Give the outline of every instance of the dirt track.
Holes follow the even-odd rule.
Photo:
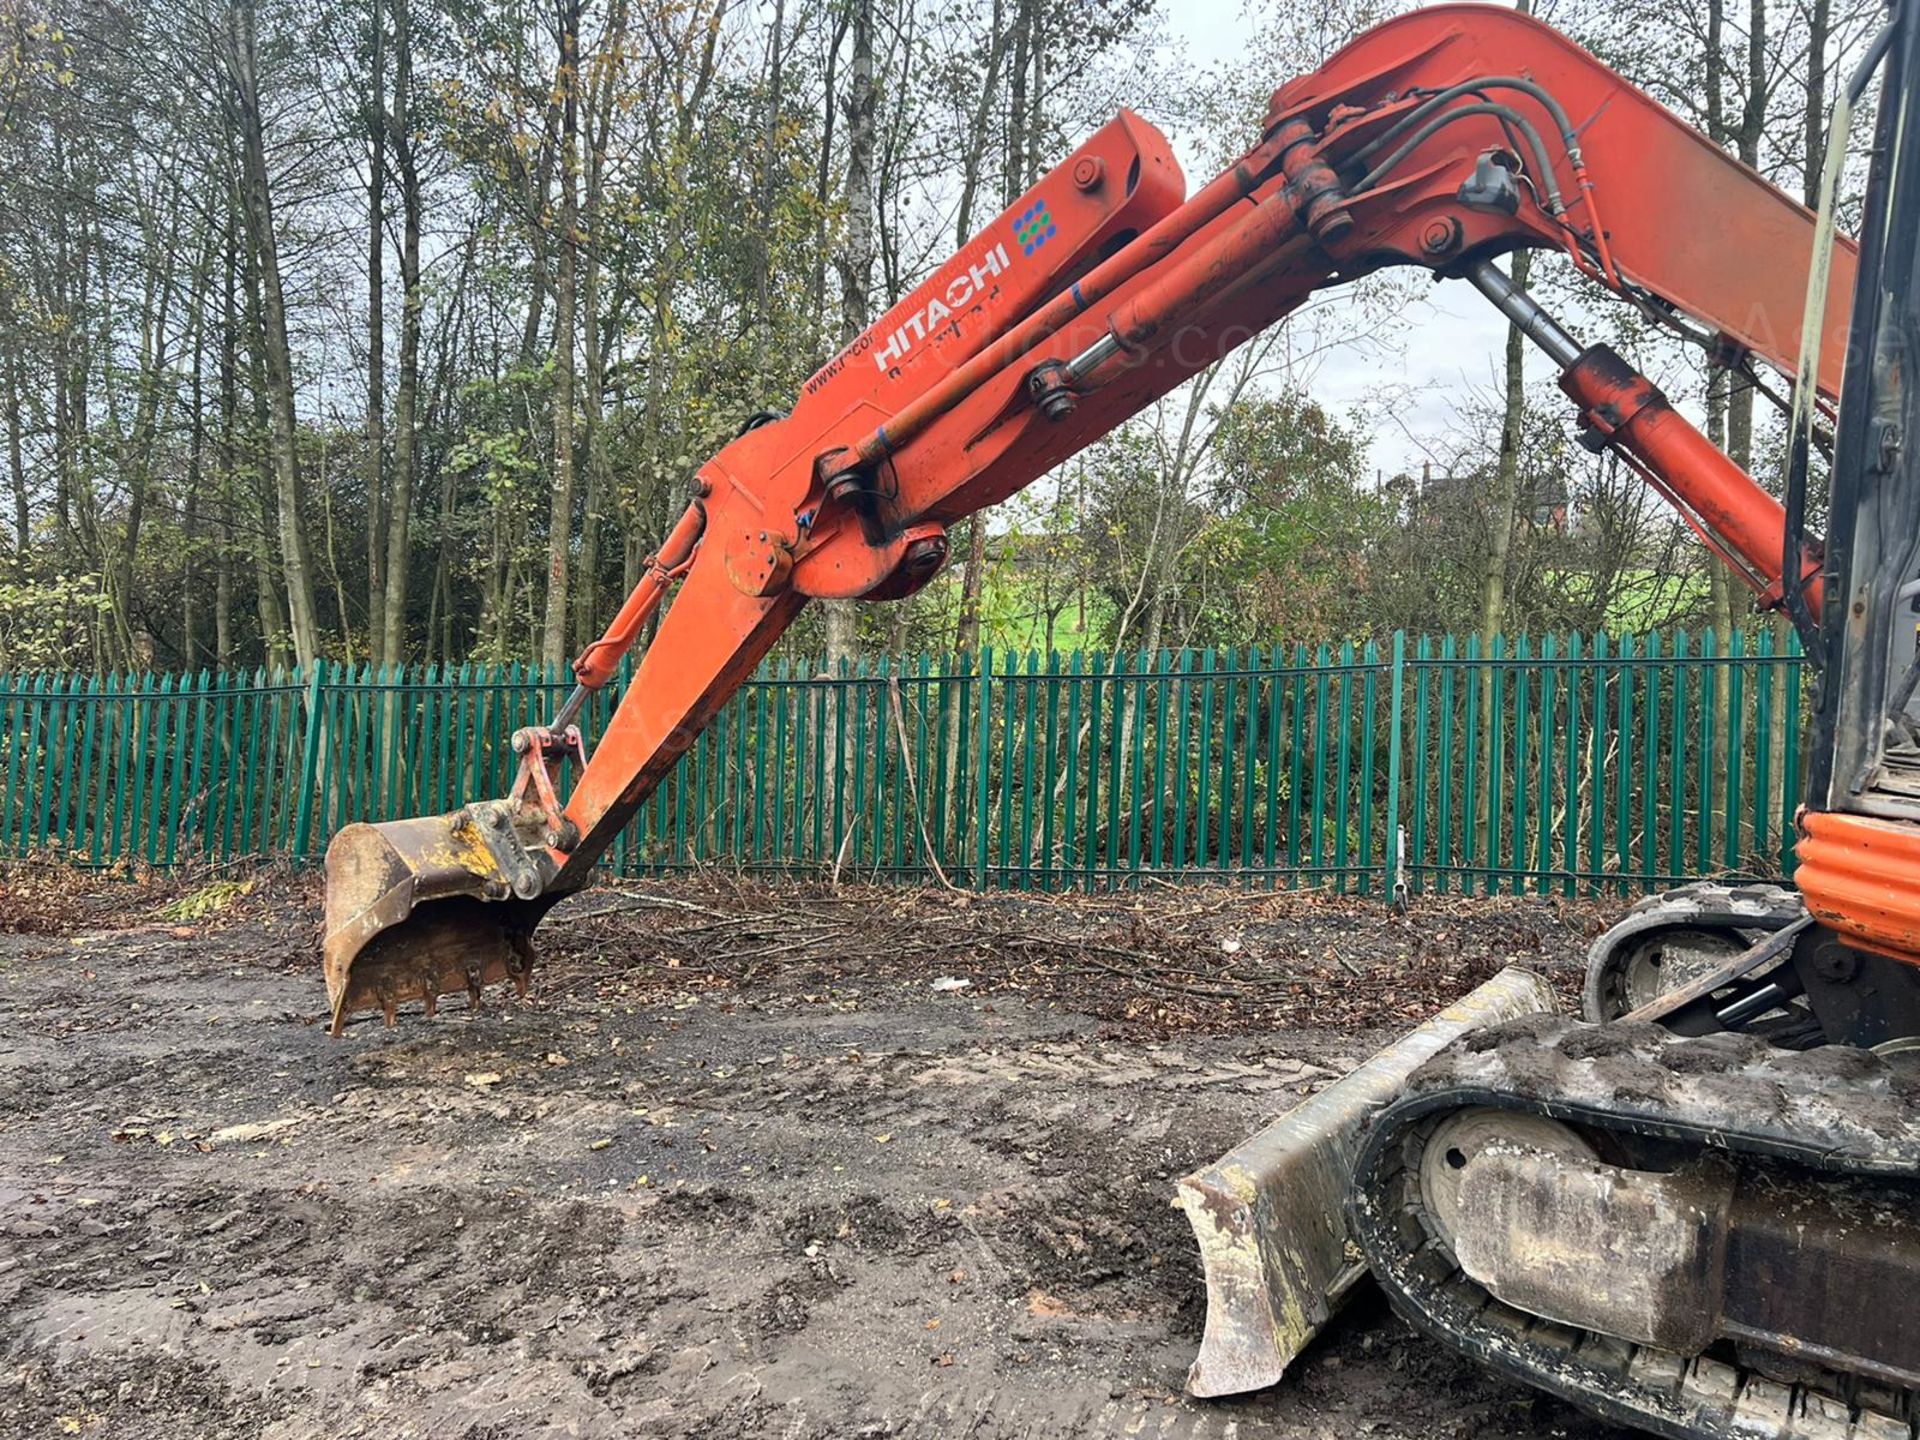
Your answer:
[[[328,1041],[312,950],[317,915],[310,884],[275,880],[212,921],[157,920],[160,892],[122,885],[93,893],[39,871],[0,895],[0,937],[0,1006],[8,1039],[0,1116],[0,1435],[206,1437],[885,1436],[1611,1436],[1567,1409],[1485,1378],[1366,1302],[1278,1389],[1234,1404],[1194,1404],[1179,1393],[1202,1313],[1197,1265],[1169,1183],[1393,1034],[1406,1017],[1511,958],[1570,967],[1593,915],[1530,901],[1432,907],[1396,923],[1376,903],[1257,899],[1209,891],[1067,904],[876,891],[837,896],[710,884],[582,896],[573,940],[552,957],[535,1004],[359,1025]]]

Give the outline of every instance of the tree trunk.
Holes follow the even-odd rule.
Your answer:
[[[579,572],[575,587],[573,626],[575,648],[582,649],[597,637],[602,560],[601,550],[613,482],[604,429],[605,352],[600,311],[604,196],[607,155],[624,68],[620,57],[625,44],[626,3],[615,0],[609,15],[602,62],[590,98],[582,229],[584,241],[581,281],[584,365],[581,394],[587,477]]]
[[[579,113],[579,0],[558,0],[560,50],[559,81],[562,114],[559,164],[560,193],[558,273],[555,293],[553,406],[554,460],[551,495],[545,618],[541,633],[540,658],[545,666],[558,668],[566,659],[572,518],[574,498],[574,391],[576,288],[578,255],[577,178],[577,133]]]
[[[1507,576],[1514,534],[1519,522],[1521,459],[1525,410],[1525,336],[1517,326],[1508,327],[1503,372],[1504,409],[1489,520],[1488,548],[1482,580],[1479,625],[1483,646],[1489,648],[1505,624]],[[1512,255],[1509,272],[1515,285],[1524,290],[1530,278],[1530,253],[1523,250]]]
[[[1001,201],[1007,207],[1026,189],[1025,172],[1030,116],[1027,91],[1030,45],[1037,0],[1017,0],[1018,7],[1008,37],[999,36],[1000,0],[996,0],[993,12],[994,35],[989,42],[986,70],[986,88],[977,118],[976,133],[986,130],[987,100],[995,91],[1003,55],[1012,48],[1006,149],[1003,158]],[[987,518],[983,511],[970,520],[966,565],[962,574],[954,644],[958,652],[972,654],[979,644],[986,566]],[[971,238],[973,204],[980,158],[977,151],[970,153],[963,167],[963,190],[958,223],[960,244]]]
[[[1503,416],[1490,510],[1487,552],[1482,576],[1479,627],[1483,655],[1488,654],[1507,621],[1507,588],[1514,536],[1519,523],[1521,466],[1525,409],[1525,373],[1526,337],[1517,325],[1508,326],[1503,367]],[[1523,249],[1512,254],[1508,272],[1515,286],[1524,291],[1531,277],[1531,253]],[[1483,686],[1479,729],[1482,735],[1491,737],[1491,684]],[[1480,833],[1491,835],[1490,795],[1482,790],[1478,820]],[[1523,14],[1532,14],[1531,0],[1517,0],[1515,8]]]
[[[204,395],[205,327],[211,277],[211,257],[214,244],[211,217],[209,213],[201,266],[192,303],[189,444],[187,480],[182,510],[181,647],[182,667],[190,670],[194,663],[200,625],[197,590],[197,564],[200,554],[200,506],[204,480],[205,424]]]
[[[850,23],[850,13],[844,8],[839,8],[836,25],[828,47],[823,87],[823,112],[820,156],[815,174],[815,260],[812,277],[810,315],[813,319],[810,330],[811,350],[816,358],[822,358],[821,329],[827,310],[827,273],[829,258],[827,219],[831,209],[831,165],[835,135],[839,55]]]
[[[384,282],[386,143],[385,21],[382,12],[383,0],[371,0],[369,7],[370,41],[369,96],[366,117],[369,167],[367,243],[367,330],[368,358],[365,445],[367,619],[371,659],[376,668],[386,662],[385,638],[388,601],[386,577],[387,477],[385,467],[385,370]]]
[[[852,12],[852,53],[845,115],[848,128],[848,166],[846,180],[847,236],[840,263],[841,295],[841,340],[844,345],[859,335],[869,324],[874,253],[873,230],[873,174],[875,103],[873,39],[873,0],[854,0]],[[825,603],[825,649],[829,667],[835,669],[854,654],[856,641],[858,601],[830,601]]]
[[[403,285],[402,325],[394,418],[394,459],[386,538],[385,599],[378,654],[383,664],[398,665],[406,659],[406,610],[410,563],[410,523],[419,449],[418,404],[422,296],[420,251],[422,218],[421,187],[411,125],[412,58],[410,0],[392,0],[394,58],[393,113],[390,139],[399,174],[402,206],[401,270]]]
[[[981,601],[986,563],[986,548],[987,534],[984,514],[978,512],[968,521],[968,538],[958,606],[955,634],[955,648],[961,654],[972,654],[979,648],[981,627]]]
[[[87,226],[72,224],[68,204],[53,206],[54,275],[49,288],[58,317],[52,339],[54,378],[54,459],[55,495],[52,543],[58,562],[65,564],[73,549],[75,496],[86,482],[81,470],[87,441],[87,331],[82,320],[89,290]],[[58,126],[51,137],[55,176],[78,186],[68,167],[68,149]]]
[[[1005,54],[1008,36],[1002,32],[1002,0],[994,0],[981,90],[977,98],[965,141],[961,167],[961,191],[956,220],[955,248],[961,248],[972,238],[974,213],[990,130],[989,121],[999,86],[999,77]]]
[[[1734,624],[1734,600],[1729,567],[1716,555],[1709,553],[1706,564],[1709,581],[1709,626],[1724,648]],[[1716,368],[1709,371],[1706,402],[1706,434],[1710,442],[1725,453],[1731,454],[1733,450],[1730,434],[1732,416],[1729,403],[1730,385],[1728,372]]]
[[[605,359],[598,314],[600,270],[590,244],[582,276],[584,362],[581,401],[587,481],[582,527],[579,573],[575,585],[573,627],[575,649],[584,648],[597,637],[602,560],[601,550],[609,493],[612,487],[604,424],[604,389]]]
[[[112,634],[119,649],[118,660],[129,669],[140,667],[151,650],[151,636],[140,644],[133,628],[137,560],[153,478],[161,395],[172,367],[168,344],[179,221],[179,196],[177,192],[166,203],[170,211],[163,217],[158,207],[144,219],[150,266],[141,317],[137,398],[132,425],[127,433],[121,468],[126,478],[127,499],[119,544],[109,577],[108,592],[114,607]],[[111,312],[103,302],[103,314]]]
[[[1735,141],[1737,155],[1748,165],[1757,166],[1765,126],[1768,94],[1765,52],[1768,22],[1765,0],[1749,0],[1746,91]],[[1748,473],[1752,473],[1755,388],[1742,372],[1726,373],[1726,454]],[[1733,760],[1730,744],[1731,699],[1727,685],[1718,686],[1714,720],[1714,763],[1716,777],[1714,809],[1722,832],[1733,825],[1737,845],[1742,817],[1728,810],[1728,777]],[[1720,654],[1727,655],[1739,619],[1734,582],[1725,564],[1710,562],[1714,576],[1714,623],[1718,633]]]
[[[239,133],[244,210],[252,242],[260,303],[260,335],[269,413],[269,449],[277,506],[290,629],[296,662],[304,673],[319,659],[319,633],[315,608],[312,558],[304,520],[304,495],[297,454],[297,421],[291,355],[261,120],[254,7],[250,0],[239,0],[230,6],[226,39],[231,101]]]
[[[9,467],[13,504],[17,571],[24,577],[27,570],[27,559],[31,539],[29,493],[23,454],[21,399],[21,375],[23,362],[18,345],[10,345],[5,368]]]
[[[1765,125],[1768,93],[1765,50],[1768,20],[1765,0],[1750,0],[1747,51],[1747,86],[1739,129],[1733,138],[1739,158],[1750,166],[1757,166]],[[1753,409],[1755,393],[1751,383],[1737,373],[1728,378],[1727,453],[1741,468],[1752,471]]]
[[[1494,637],[1501,632],[1506,619],[1507,577],[1514,531],[1518,523],[1520,465],[1525,403],[1525,370],[1526,338],[1517,325],[1508,327],[1503,370],[1503,422],[1495,473],[1488,552],[1482,578],[1479,626],[1484,651],[1490,648]],[[1508,271],[1515,286],[1524,291],[1530,281],[1531,253],[1525,249],[1514,252]],[[1521,14],[1532,14],[1532,0],[1517,0],[1515,7]]]
[[[843,343],[857,336],[868,325],[874,255],[873,238],[873,167],[876,94],[873,67],[873,0],[853,0],[852,15],[853,46],[845,115],[848,128],[848,165],[846,179],[847,233],[839,264],[841,287],[841,338]]]
[[[756,176],[756,210],[759,220],[758,232],[751,238],[756,316],[761,325],[770,324],[772,305],[772,263],[771,242],[776,168],[780,141],[784,80],[785,0],[775,0],[769,36],[768,95],[761,153]]]
[[[1028,149],[1027,139],[1029,131],[1028,82],[1036,0],[1018,0],[1018,9],[1014,27],[1005,154],[1003,158],[1003,206],[1009,206],[1026,188],[1025,178]]]
[[[1827,137],[1827,47],[1830,35],[1830,0],[1812,0],[1809,17],[1807,86],[1804,118],[1803,201],[1811,208],[1817,205]]]
[[[270,433],[272,423],[265,367],[257,257],[249,247],[243,276],[247,305],[245,316],[250,412],[247,436],[247,487],[253,512],[249,526],[249,548],[254,565],[256,607],[264,662],[271,672],[283,672],[289,667],[289,629],[281,598],[281,580],[285,571],[275,550],[276,510],[271,480]]]
[[[1046,10],[1039,0],[1032,0],[1029,27],[1028,46],[1030,58],[1031,78],[1028,87],[1028,108],[1024,126],[1027,146],[1022,188],[1035,184],[1045,168],[1045,138],[1044,131]]]
[[[218,385],[220,422],[217,454],[218,496],[216,511],[215,662],[219,670],[226,671],[233,662],[232,610],[234,534],[232,520],[235,497],[234,476],[237,465],[238,384],[237,241],[233,218],[229,212],[223,243],[222,312]]]

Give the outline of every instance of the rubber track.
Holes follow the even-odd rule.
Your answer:
[[[1672,1139],[1742,1155],[1784,1161],[1819,1172],[1920,1183],[1920,1067],[1895,1068],[1871,1053],[1835,1047],[1799,1052],[1775,1049],[1750,1036],[1724,1033],[1689,1040],[1648,1024],[1593,1025],[1544,1015],[1481,1031],[1458,1042],[1416,1073],[1403,1096],[1375,1120],[1363,1149],[1349,1203],[1353,1230],[1377,1279],[1415,1326],[1509,1376],[1553,1393],[1614,1423],[1630,1424],[1679,1440],[1920,1440],[1920,1395],[1835,1374],[1822,1386],[1784,1385],[1711,1358],[1682,1356],[1539,1320],[1506,1306],[1465,1276],[1424,1221],[1417,1178],[1422,1137],[1448,1112],[1481,1105],[1545,1115],[1577,1126]]]
[[[1642,899],[1593,942],[1589,952],[1583,1001],[1587,1020],[1598,1022],[1616,1017],[1603,1012],[1607,977],[1620,947],[1651,933],[1673,928],[1746,931],[1778,931],[1804,915],[1804,900],[1797,891],[1764,883],[1730,884],[1703,881]]]

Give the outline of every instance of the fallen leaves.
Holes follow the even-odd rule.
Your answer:
[[[163,919],[178,921],[203,920],[219,914],[255,889],[255,880],[213,880],[161,907],[160,914]],[[181,926],[173,932],[177,938],[190,938],[195,932],[189,927]]]
[[[1544,969],[1577,973],[1590,935],[1609,906],[1550,897],[1422,896],[1415,924],[1395,915],[1375,896],[1152,883],[1127,894],[989,892],[982,894],[843,883],[836,893],[824,887],[698,877],[599,890],[590,910],[546,929],[555,983],[619,988],[622,997],[681,1010],[725,994],[762,995],[771,989],[798,1001],[852,1011],[895,985],[983,1002],[1008,994],[1156,1034],[1266,1032],[1283,1025],[1374,1029],[1424,1018],[1487,979],[1509,956]]]

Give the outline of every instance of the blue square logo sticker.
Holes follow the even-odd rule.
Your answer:
[[[1044,199],[1036,202],[1016,220],[1014,226],[1016,237],[1026,256],[1032,256],[1056,234],[1056,227]]]

